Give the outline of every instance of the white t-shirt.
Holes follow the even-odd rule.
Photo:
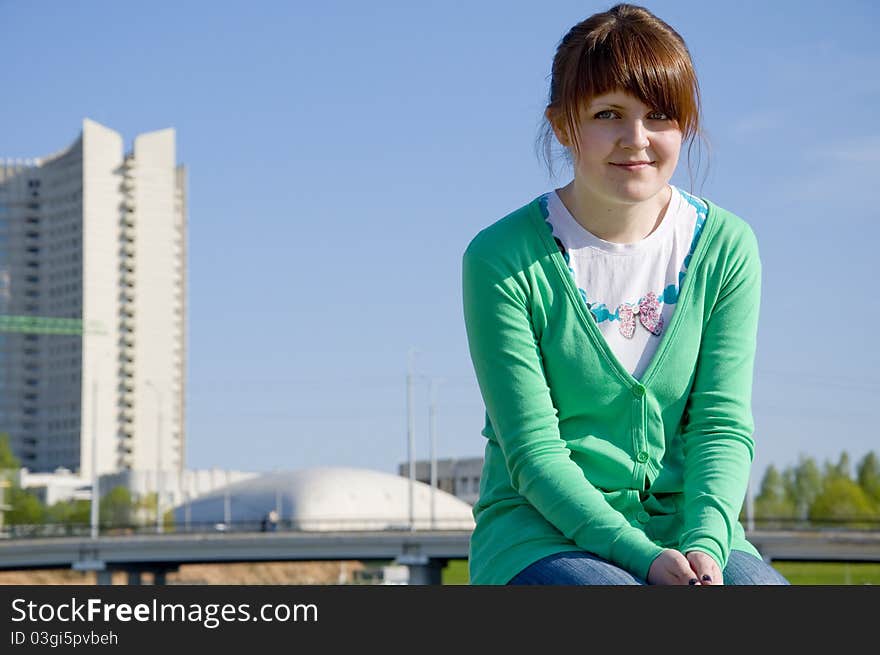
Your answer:
[[[671,199],[658,228],[642,241],[629,244],[612,243],[597,237],[580,225],[571,215],[555,191],[544,194],[539,199],[547,221],[572,275],[576,286],[609,346],[620,362],[638,380],[648,367],[673,314],[683,279],[706,218],[707,207],[703,201],[673,186]]]

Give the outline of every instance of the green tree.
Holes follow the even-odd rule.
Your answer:
[[[853,480],[840,474],[826,476],[821,493],[817,497],[810,508],[809,517],[811,521],[820,524],[825,523],[836,524],[842,521],[851,522],[851,527],[871,527],[873,522],[878,518],[878,511],[864,490]]]
[[[19,459],[15,457],[11,449],[9,433],[0,433],[0,470],[9,469],[14,469],[16,470],[21,468],[21,464]]]
[[[755,519],[760,519],[764,524],[769,519],[786,519],[794,516],[795,507],[786,493],[785,482],[782,474],[772,464],[767,467],[762,480],[759,493],[754,502]]]
[[[792,477],[791,493],[795,505],[798,518],[805,519],[808,515],[811,506],[822,490],[823,478],[821,471],[813,458],[801,455],[798,465],[794,469]]]
[[[4,512],[3,524],[12,525],[31,525],[42,524],[45,519],[45,506],[37,496],[19,487],[12,473],[21,468],[20,460],[14,456],[11,449],[9,435],[3,432],[0,436],[0,470],[5,472],[10,485],[5,487],[3,501],[10,508]]]
[[[837,463],[833,464],[826,462],[825,469],[825,474],[826,478],[838,477],[844,479],[851,480],[851,465],[850,458],[847,452],[843,451],[841,454]]]
[[[135,503],[135,510],[141,524],[146,525],[155,525],[156,521],[157,503],[158,496],[156,492],[150,492],[140,497]],[[163,512],[162,521],[163,528],[170,530],[174,528],[174,512],[173,508],[168,508]]]
[[[857,467],[857,482],[874,504],[880,509],[880,459],[873,451],[869,451],[859,463]]]
[[[158,496],[156,492],[150,492],[139,497],[136,502],[136,512],[141,524],[155,524],[157,507],[157,500]]]
[[[115,486],[100,499],[99,509],[100,525],[108,527],[128,527],[132,525],[133,507],[132,497],[130,491],[125,486]]]
[[[39,498],[30,492],[14,484],[7,489],[9,499],[6,503],[12,507],[5,512],[4,523],[11,525],[37,525],[45,522],[46,514],[46,508]]]
[[[90,524],[90,511],[91,513],[90,501],[86,500],[72,500],[58,501],[48,508],[47,513],[48,522],[63,524],[70,526],[81,526]]]
[[[14,475],[18,463],[11,451],[8,434],[2,433],[0,436],[0,529],[1,531],[6,521],[6,510],[12,507],[9,505]]]

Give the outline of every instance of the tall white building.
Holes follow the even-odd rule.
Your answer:
[[[50,471],[62,466],[89,478],[95,465],[99,474],[123,470],[180,471],[184,468],[185,441],[184,418],[186,343],[186,168],[176,163],[175,130],[167,129],[136,136],[132,151],[126,154],[121,134],[86,118],[79,138],[66,149],[47,157],[30,160],[0,160],[0,433],[8,432],[14,453],[30,471]]]

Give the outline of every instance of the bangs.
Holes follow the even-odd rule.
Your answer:
[[[676,120],[685,141],[696,134],[700,108],[698,84],[685,43],[646,30],[630,29],[614,29],[591,34],[583,44],[581,52],[570,60],[568,71],[559,71],[558,80],[560,84],[556,108],[574,134],[581,109],[594,97],[618,90],[624,91],[638,98],[644,103]]]
[[[549,95],[542,138],[546,160],[552,172],[553,137],[568,136],[566,156],[570,161],[571,150],[578,154],[578,140],[572,137],[578,132],[583,112],[595,97],[618,91],[631,95],[655,111],[660,111],[676,122],[683,144],[687,142],[689,156],[691,146],[702,141],[700,91],[692,60],[684,39],[675,29],[643,7],[624,3],[591,16],[572,27],[559,43],[553,60]]]

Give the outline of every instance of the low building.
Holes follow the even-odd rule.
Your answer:
[[[268,473],[220,488],[174,508],[174,522],[178,530],[212,528],[218,530],[251,530],[263,525],[270,512],[278,512],[277,529],[316,530],[353,530],[428,529],[471,530],[474,526],[471,506],[455,496],[417,481],[411,487],[408,480],[392,474],[366,469],[342,467],[318,467],[300,470]]]
[[[191,469],[180,471],[164,470],[157,476],[157,470],[125,470],[101,476],[99,483],[102,496],[115,486],[122,486],[128,489],[133,497],[142,497],[161,491],[161,504],[163,508],[168,508],[205,495],[232,484],[258,477],[260,473],[211,468],[213,469]]]
[[[436,459],[437,488],[453,495],[471,505],[475,504],[478,498],[483,461],[483,457],[471,457],[467,458],[454,458]],[[416,460],[415,465],[415,480],[430,485],[431,481],[431,460]],[[399,464],[398,471],[400,476],[409,478],[409,463]]]
[[[169,507],[206,494],[234,483],[259,476],[259,473],[218,469],[210,469],[175,471],[165,470],[158,477],[155,470],[125,470],[99,476],[99,492],[102,497],[113,488],[119,486],[125,487],[135,497],[143,497],[155,493],[161,487],[163,507]],[[76,474],[65,468],[59,468],[50,473],[32,472],[26,467],[14,472],[12,478],[19,488],[28,490],[49,507],[59,501],[77,500],[90,500],[92,480]]]
[[[49,506],[61,501],[78,500],[89,500],[91,496],[91,481],[61,466],[51,473],[39,472],[32,472],[26,467],[18,470],[16,477],[16,483],[20,488],[25,489],[39,499],[44,505]]]

